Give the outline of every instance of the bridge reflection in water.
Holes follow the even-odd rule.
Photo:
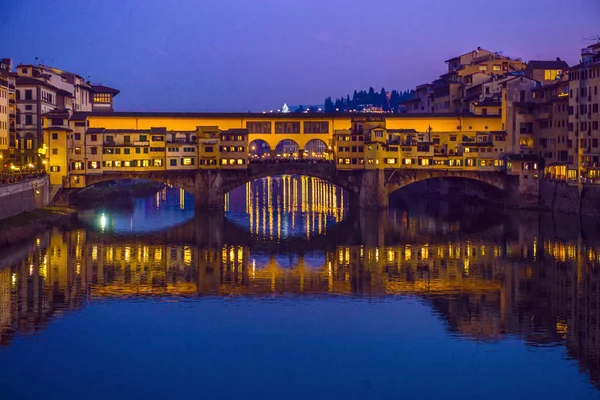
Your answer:
[[[348,202],[343,189],[320,178],[295,175],[283,175],[285,176],[270,177],[250,182],[226,195],[225,200],[225,211],[228,218],[237,224],[248,228],[251,233],[278,240],[294,237],[304,237],[309,240],[312,236],[326,234],[328,227],[343,220],[347,212]]]
[[[600,387],[600,242],[586,242],[578,229],[554,231],[555,222],[551,216],[514,219],[505,215],[483,226],[468,226],[457,220],[400,211],[346,218],[339,229],[303,242],[267,240],[263,236],[251,235],[219,216],[197,216],[194,222],[165,233],[135,238],[109,237],[81,229],[67,232],[53,231],[41,236],[24,251],[23,261],[11,260],[0,268],[0,344],[9,345],[15,333],[30,334],[42,329],[55,316],[84,307],[86,302],[109,298],[135,298],[149,296],[189,297],[220,296],[272,296],[281,294],[303,296],[415,296],[431,307],[452,333],[469,340],[494,341],[517,336],[530,346],[547,345],[565,346],[569,357],[575,359],[596,385]],[[262,231],[272,235],[261,218]],[[199,229],[209,225],[211,230]]]

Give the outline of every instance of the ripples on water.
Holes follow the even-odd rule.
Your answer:
[[[228,219],[255,234],[278,240],[299,237],[309,239],[313,236],[326,234],[329,227],[342,221],[347,214],[348,197],[344,190],[321,179],[312,177],[300,176],[281,176],[267,178],[246,184],[244,188],[239,188],[226,197],[226,211]]]
[[[10,399],[51,397],[61,392],[61,398],[209,397],[316,398],[598,398],[600,383],[600,243],[595,225],[580,225],[567,218],[420,202],[383,213],[348,214],[343,192],[319,180],[289,177],[260,181],[232,193],[227,200],[227,218],[215,213],[188,218],[194,202],[176,190],[161,191],[158,196],[136,201],[133,210],[98,210],[83,216],[90,228],[46,232],[31,242],[0,253],[0,391]]]

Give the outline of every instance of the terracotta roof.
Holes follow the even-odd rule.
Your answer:
[[[109,93],[114,95],[112,96],[116,96],[121,92],[117,89],[98,84],[92,84],[91,87],[94,92],[101,93]]]
[[[45,131],[52,130],[61,130],[63,131],[72,132],[72,129],[69,128],[64,126],[51,126],[41,129]]]
[[[549,61],[541,60],[532,60],[534,61],[529,61],[528,66],[532,69],[555,69],[566,70],[570,67],[568,65],[565,61],[559,60],[553,60]]]

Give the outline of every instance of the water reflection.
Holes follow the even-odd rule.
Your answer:
[[[202,214],[174,228],[139,236],[107,235],[91,228],[47,232],[21,248],[10,251],[11,257],[0,255],[0,344],[26,361],[28,343],[19,343],[19,338],[46,334],[55,318],[109,303],[109,315],[133,302],[147,304],[157,299],[203,304],[195,313],[215,305],[216,321],[205,313],[200,314],[212,323],[210,340],[238,329],[249,337],[238,342],[271,348],[274,344],[256,345],[262,331],[253,331],[256,324],[265,322],[264,308],[246,308],[231,316],[226,307],[233,299],[251,304],[278,301],[283,309],[269,309],[285,316],[276,326],[303,317],[309,325],[313,315],[332,307],[326,317],[332,324],[351,325],[360,332],[358,343],[382,343],[374,348],[373,365],[389,363],[389,358],[413,357],[411,363],[427,363],[413,368],[443,369],[443,365],[458,363],[456,353],[474,367],[468,382],[490,379],[483,371],[528,365],[524,355],[513,350],[522,343],[533,356],[529,362],[544,364],[543,372],[504,393],[506,397],[518,391],[534,398],[548,386],[543,382],[549,376],[561,376],[563,391],[548,394],[593,399],[598,393],[589,391],[587,380],[600,389],[600,246],[598,228],[549,215],[511,213],[483,208],[433,204],[424,201],[385,213],[337,214],[341,221],[317,236],[312,228],[306,241],[306,226],[300,223],[302,238],[285,237],[268,229],[269,207],[259,209],[267,214],[251,232],[218,213]],[[336,338],[327,336],[332,329],[323,319],[306,337],[284,347],[312,349],[326,358],[335,342],[345,342],[353,332],[338,331]],[[189,310],[180,315],[145,316],[168,325],[185,326],[176,334],[181,341],[197,315]],[[103,331],[112,341],[124,336],[146,337],[145,329],[117,320]],[[82,330],[98,329],[93,319],[104,320],[106,314],[92,314],[77,330],[72,320],[63,323],[64,343],[68,343]],[[371,321],[372,313],[382,313],[380,322],[401,319],[403,326],[387,325],[389,331],[360,327],[360,321]],[[432,315],[445,327],[445,331],[415,322]],[[407,334],[411,339],[405,345],[424,355],[391,345]],[[406,382],[399,389],[417,395],[424,387]],[[231,197],[229,209],[255,202]],[[583,378],[570,376],[568,366],[576,364]],[[251,350],[235,346],[237,358],[252,354]],[[122,346],[119,358],[137,357]],[[335,220],[335,206],[322,213]],[[411,369],[393,364],[403,376]],[[320,300],[303,311],[302,302]],[[477,350],[468,350],[463,343],[477,343]],[[501,361],[490,355],[499,352],[505,355]],[[462,386],[452,393],[463,395],[466,388]],[[375,368],[380,377],[390,372]],[[281,328],[277,335],[293,335]],[[217,341],[217,349],[231,346]],[[327,337],[326,345],[314,338]],[[415,311],[410,305],[416,301],[420,307]],[[558,352],[559,356],[551,358],[549,350]],[[214,365],[204,365],[202,370],[211,370]],[[240,319],[245,321],[242,327],[235,325]],[[344,374],[352,373],[337,365]],[[126,312],[124,318],[135,318]],[[235,368],[230,374],[240,375]],[[359,352],[359,360],[367,356]]]
[[[163,188],[153,195],[144,197],[132,197],[127,201],[115,205],[79,210],[78,215],[79,219],[94,230],[104,233],[123,234],[138,234],[167,229],[193,219],[194,213],[194,201],[193,196],[182,189],[174,188]]]
[[[253,234],[279,240],[294,237],[304,237],[309,240],[312,236],[326,234],[329,227],[343,220],[347,211],[348,202],[343,189],[322,179],[304,176],[285,176],[271,177],[247,183],[244,187],[238,188],[226,196],[226,207],[227,217],[235,223],[248,229]]]

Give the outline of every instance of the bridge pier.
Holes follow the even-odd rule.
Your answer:
[[[224,204],[225,194],[223,190],[223,178],[220,170],[200,170],[196,172],[194,183],[194,187],[193,191],[195,207],[196,210],[217,209],[224,209]]]
[[[389,198],[385,180],[385,170],[373,169],[375,170],[363,170],[362,177],[358,197],[358,207],[364,209],[387,209],[389,204]]]

